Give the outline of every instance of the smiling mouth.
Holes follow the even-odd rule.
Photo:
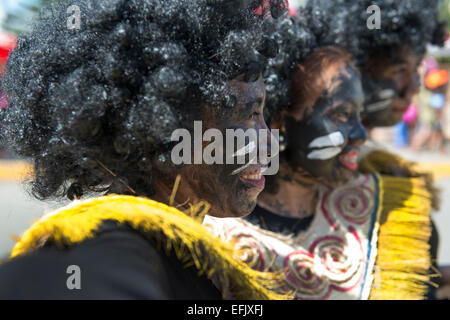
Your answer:
[[[247,185],[251,185],[251,186],[262,190],[265,186],[265,178],[263,174],[268,168],[266,167],[260,167],[256,168],[252,168],[254,169],[249,168],[249,170],[245,170],[242,174],[239,175],[240,180]]]
[[[358,158],[360,154],[360,152],[359,150],[355,150],[348,153],[341,155],[339,158],[340,163],[345,167],[352,171],[355,171],[358,167]]]

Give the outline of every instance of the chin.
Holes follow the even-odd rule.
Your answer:
[[[257,203],[257,198],[260,192],[258,192],[256,196],[254,195],[248,195],[245,199],[241,199],[236,203],[239,205],[233,206],[233,211],[234,217],[244,217],[252,213],[256,207]]]
[[[241,200],[238,206],[234,206],[225,211],[220,217],[223,218],[241,218],[246,216],[252,213],[254,210],[257,204],[256,200],[254,201],[248,201],[243,202]]]
[[[219,205],[216,209],[211,208],[209,215],[220,218],[239,218],[244,217],[252,213],[255,208],[257,204],[257,196],[249,194],[247,190],[242,190],[230,198],[226,198],[226,203],[222,203],[219,209]]]

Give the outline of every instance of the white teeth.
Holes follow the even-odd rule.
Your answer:
[[[261,180],[262,176],[261,174],[256,174],[258,175],[242,175],[242,178],[246,180]]]
[[[263,167],[259,169],[256,174],[250,175],[241,175],[241,179],[242,178],[246,180],[254,180],[258,181],[262,179],[263,175],[264,172],[268,170],[268,167]]]

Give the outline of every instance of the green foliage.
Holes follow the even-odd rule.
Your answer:
[[[447,21],[447,29],[450,30],[450,0],[442,0],[439,2],[441,2],[439,6],[439,17],[440,21]]]
[[[30,30],[32,21],[38,17],[39,11],[43,6],[55,1],[56,0],[15,0],[18,2],[16,7],[6,12],[6,17],[2,25],[3,29],[18,35],[22,35],[28,33]]]

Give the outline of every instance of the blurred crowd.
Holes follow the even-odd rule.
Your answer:
[[[449,123],[448,119],[449,103],[449,94],[448,89],[449,75],[448,66],[439,63],[434,57],[428,56],[423,61],[419,69],[419,74],[421,86],[417,95],[405,114],[404,113],[403,121],[394,127],[394,136],[393,141],[396,147],[409,147],[415,151],[438,151],[446,154],[449,137],[448,135]]]

